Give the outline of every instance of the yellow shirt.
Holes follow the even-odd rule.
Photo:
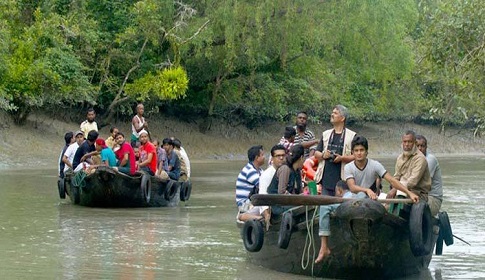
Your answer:
[[[93,130],[98,131],[97,123],[94,121],[91,123],[86,120],[85,121],[81,123],[80,128],[81,131],[83,131],[85,139],[86,137],[86,140],[89,132],[89,131]]]

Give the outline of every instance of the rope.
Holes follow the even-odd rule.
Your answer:
[[[317,208],[314,209],[313,215],[311,219],[309,219],[308,214],[309,210],[307,205],[305,209],[306,218],[306,222],[305,220],[307,231],[307,235],[306,237],[304,249],[302,255],[301,263],[301,267],[305,270],[307,269],[310,261],[311,260],[311,275],[314,276],[315,253],[315,241],[313,236],[314,222],[315,217],[316,219],[317,213]],[[311,259],[310,258],[310,254],[313,250],[313,254]]]
[[[82,171],[77,172],[72,179],[72,185],[76,187],[84,188],[86,184],[84,180],[87,174],[85,172],[81,170]]]

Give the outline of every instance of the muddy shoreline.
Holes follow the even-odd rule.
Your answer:
[[[250,130],[241,126],[234,127],[218,122],[214,122],[209,132],[205,134],[199,133],[197,123],[188,123],[170,119],[150,120],[149,126],[152,137],[159,139],[170,136],[175,136],[181,140],[192,161],[235,160],[245,160],[247,150],[251,145],[262,144],[267,151],[278,142],[284,131],[285,123],[272,123],[260,128]],[[15,126],[6,114],[0,111],[0,141],[4,144],[0,145],[0,170],[5,170],[23,168],[53,168],[56,164],[64,142],[63,137],[65,132],[78,130],[79,123],[60,121],[41,114],[37,114],[30,116],[25,126]],[[397,156],[400,151],[400,136],[405,130],[412,129],[428,138],[428,145],[430,150],[439,157],[471,155],[485,155],[485,139],[474,138],[470,130],[449,129],[444,135],[438,133],[438,127],[418,125],[413,123],[380,122],[382,123],[367,123],[360,126],[348,127],[369,139],[369,157],[384,157]],[[319,137],[324,130],[330,128],[329,122],[322,124],[309,124],[309,128]],[[131,130],[130,123],[117,123],[116,126],[128,136]],[[100,130],[101,137],[106,138],[109,133],[109,127],[105,127]]]

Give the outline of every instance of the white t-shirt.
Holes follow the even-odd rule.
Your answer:
[[[186,152],[184,148],[182,147],[181,146],[180,151],[181,155],[185,163],[187,170],[187,177],[190,178],[191,171],[190,166],[190,161]]]
[[[77,142],[73,142],[68,148],[64,154],[68,159],[68,161],[72,164],[75,154],[79,146]],[[71,168],[66,164],[64,168],[64,172],[68,171]]]
[[[276,172],[276,170],[274,166],[270,165],[266,170],[261,173],[259,180],[259,194],[268,194],[267,190]],[[269,208],[269,206],[260,206],[260,214],[262,214],[265,210]]]
[[[386,170],[380,162],[370,159],[369,158],[366,165],[361,171],[355,164],[355,160],[346,165],[344,169],[344,179],[345,181],[351,178],[355,179],[355,184],[361,187],[365,188],[369,188],[373,185],[377,178],[382,178],[387,172]]]

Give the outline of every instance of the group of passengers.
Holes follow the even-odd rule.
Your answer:
[[[125,136],[117,127],[111,127],[109,136],[105,139],[99,137],[98,128],[95,118],[96,114],[93,108],[88,109],[87,118],[80,126],[80,130],[74,132],[67,132],[64,137],[65,141],[59,160],[59,175],[62,179],[68,170],[75,172],[83,171],[87,173],[93,172],[98,166],[108,166],[121,173],[134,176],[137,172],[144,172],[165,180],[187,181],[190,177],[190,161],[179,139],[173,137],[163,139],[161,143],[155,139],[151,141],[147,122],[143,116],[144,112],[144,104],[138,104],[136,108],[137,113],[133,118],[130,142],[126,141]]]
[[[304,111],[297,114],[296,126],[285,127],[285,132],[279,143],[272,148],[270,166],[263,171],[265,157],[262,145],[249,148],[248,155],[249,161],[238,176],[236,184],[236,202],[239,210],[238,219],[243,222],[252,219],[263,219],[268,229],[272,215],[282,214],[289,207],[281,206],[252,206],[250,199],[252,194],[302,194],[308,179],[301,176],[301,172],[305,159],[318,162],[313,179],[317,184],[319,195],[377,199],[382,188],[380,184],[383,179],[390,183],[390,190],[387,194],[386,198],[407,197],[416,204],[421,199],[428,203],[433,216],[437,215],[440,209],[443,194],[440,168],[435,156],[427,152],[427,141],[425,137],[410,130],[402,134],[402,153],[397,157],[394,175],[389,174],[382,164],[375,160],[368,158],[368,142],[366,138],[349,129],[345,125],[348,115],[348,109],[342,105],[335,105],[329,118],[332,128],[323,132],[320,140],[316,140],[314,134],[307,127],[307,115]],[[329,254],[328,237],[330,235],[329,214],[337,208],[340,204],[320,205],[319,218],[319,233],[321,244],[316,263],[322,262]]]

